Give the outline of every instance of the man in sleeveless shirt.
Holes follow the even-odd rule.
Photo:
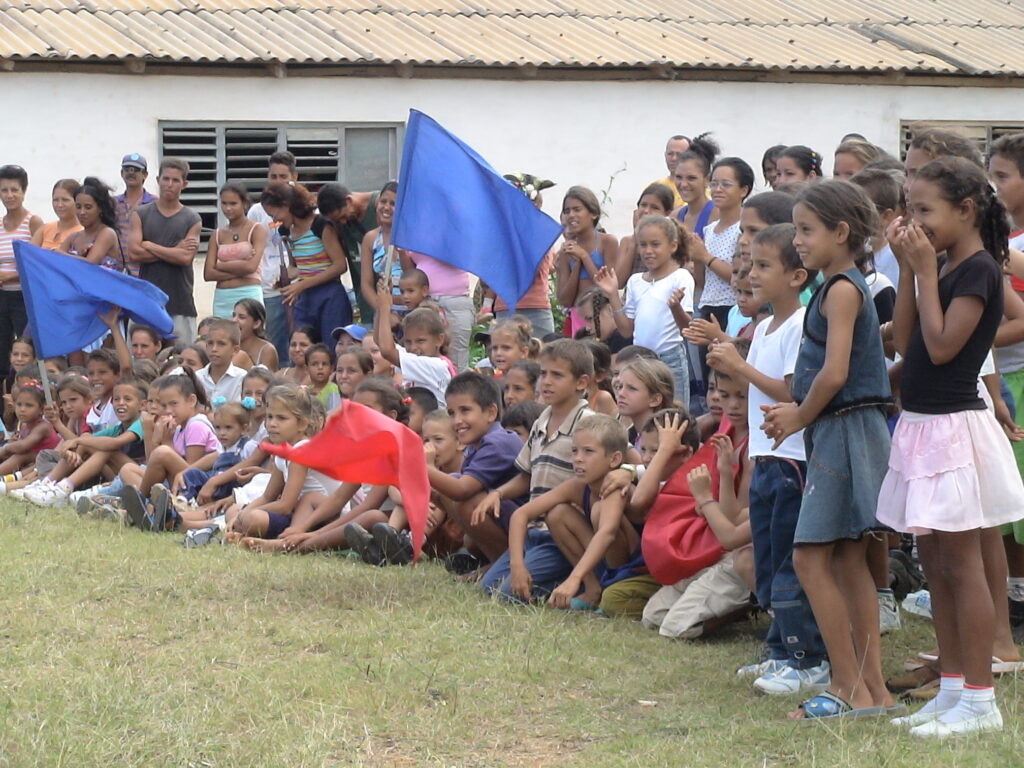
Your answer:
[[[139,276],[158,287],[168,295],[167,310],[174,322],[174,332],[178,341],[189,344],[194,341],[196,334],[196,310],[193,292],[193,262],[199,246],[201,223],[200,215],[180,202],[180,195],[187,185],[188,163],[180,158],[166,157],[161,162],[158,175],[159,196],[156,201],[141,206],[133,213],[128,243],[128,259],[141,265]]]
[[[379,192],[351,192],[341,183],[330,183],[323,186],[318,194],[318,212],[333,223],[349,264],[349,273],[355,290],[360,316],[360,324],[367,328],[372,326],[374,315],[373,310],[362,296],[359,289],[361,276],[361,263],[360,248],[363,238],[367,232],[377,227],[376,204]]]

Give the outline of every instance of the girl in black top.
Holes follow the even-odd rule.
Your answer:
[[[914,714],[893,722],[911,727],[915,735],[938,737],[1002,729],[1002,719],[994,698],[991,666],[995,621],[993,600],[986,580],[982,554],[984,530],[1024,518],[1024,490],[1009,443],[979,391],[979,372],[993,344],[1003,312],[1002,264],[1008,255],[1009,225],[1005,211],[980,167],[963,158],[943,157],[920,168],[908,194],[912,222],[896,219],[886,232],[901,269],[893,326],[895,346],[905,359],[901,387],[904,411],[894,433],[888,472],[879,496],[878,520],[899,530],[917,533],[920,557],[929,583],[942,675],[939,695]]]

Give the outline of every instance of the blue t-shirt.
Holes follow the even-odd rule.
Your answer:
[[[467,475],[478,480],[488,492],[497,488],[520,473],[515,463],[523,445],[522,440],[516,432],[504,428],[496,421],[476,444],[468,446],[464,452],[463,465],[460,475]]]

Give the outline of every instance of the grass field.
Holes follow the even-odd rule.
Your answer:
[[[6,499],[0,502],[0,654],[0,766],[480,766],[855,766],[1020,765],[1022,694],[1014,678],[998,683],[1007,728],[1002,734],[945,745],[919,741],[878,720],[827,725],[788,723],[784,717],[795,701],[760,697],[734,676],[734,668],[753,659],[764,623],[737,626],[704,643],[668,641],[634,623],[502,605],[482,598],[473,587],[454,583],[440,567],[375,569],[337,557],[262,557],[228,547],[183,551],[176,536],[147,534],[77,517],[71,510],[38,510]],[[904,614],[905,630],[885,640],[887,672],[897,671],[910,651],[932,645],[929,625]]]

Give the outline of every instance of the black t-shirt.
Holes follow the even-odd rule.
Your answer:
[[[919,323],[909,342],[901,379],[901,399],[903,408],[908,411],[927,414],[941,414],[972,410],[981,410],[986,407],[978,392],[978,379],[981,367],[992,345],[1003,314],[1003,285],[1001,267],[987,251],[979,251],[939,279],[938,288],[940,304],[944,314],[954,299],[961,296],[978,296],[985,304],[978,324],[959,353],[949,363],[935,365],[929,356]]]
[[[168,295],[166,309],[169,314],[191,317],[197,316],[193,292],[193,266],[175,264],[161,260],[141,264],[140,277],[158,287]],[[196,223],[202,223],[199,214],[187,207],[183,207],[171,217],[163,216],[155,201],[135,209],[142,223],[142,239],[169,248],[176,247]]]

